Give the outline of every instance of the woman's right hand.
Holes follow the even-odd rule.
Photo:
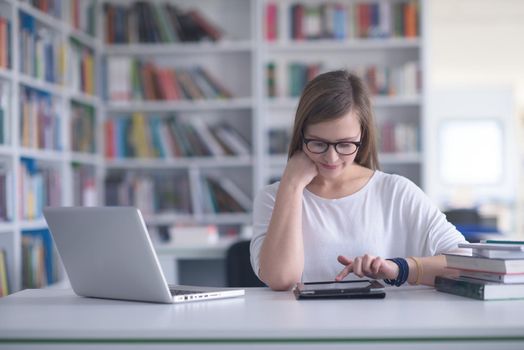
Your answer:
[[[297,151],[288,161],[282,177],[282,182],[288,181],[294,184],[298,184],[303,187],[306,187],[318,174],[318,170],[314,162],[302,151]]]

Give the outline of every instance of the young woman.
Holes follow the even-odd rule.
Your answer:
[[[347,71],[334,71],[319,75],[307,84],[301,96],[295,118],[287,165],[280,182],[267,186],[256,196],[254,204],[254,234],[250,246],[252,267],[261,280],[274,290],[287,290],[298,282],[340,280],[352,273],[357,276],[385,280],[388,284],[399,285],[405,283],[433,285],[434,275],[451,273],[445,269],[445,258],[439,254],[457,249],[457,243],[465,242],[464,238],[417,186],[402,176],[387,174],[379,171],[373,115],[369,96],[361,80]]]

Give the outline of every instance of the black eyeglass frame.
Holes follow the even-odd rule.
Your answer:
[[[304,136],[304,132],[302,131],[302,135],[303,143],[305,144],[307,149],[312,153],[317,154],[322,154],[328,151],[330,146],[333,146],[336,152],[340,155],[347,156],[355,154],[358,150],[361,147],[362,143],[361,141],[348,141],[332,142],[328,142],[323,140],[313,139],[309,139]],[[308,144],[313,141],[320,142],[321,142],[327,145],[326,149],[324,151],[320,152],[315,152],[310,150]],[[346,144],[349,143],[355,145],[356,147],[355,151],[345,154],[347,153],[342,153],[336,148],[340,144]]]

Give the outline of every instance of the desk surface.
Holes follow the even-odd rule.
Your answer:
[[[424,287],[407,287],[403,288],[388,288],[386,298],[382,300],[336,300],[296,301],[291,292],[274,292],[264,288],[246,289],[246,297],[173,305],[143,303],[86,298],[75,296],[70,289],[28,290],[0,299],[0,344],[12,339],[33,342],[46,339],[84,342],[93,339],[112,341],[126,340],[178,342],[211,341],[229,342],[314,341],[358,341],[421,340],[428,341],[485,339],[524,342],[524,300],[484,302],[438,292],[433,289]]]

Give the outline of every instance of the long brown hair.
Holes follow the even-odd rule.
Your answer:
[[[369,94],[361,79],[354,74],[344,70],[338,70],[321,74],[309,82],[305,87],[300,98],[294,121],[293,132],[288,154],[289,159],[297,151],[302,149],[303,143],[302,133],[308,125],[336,119],[345,115],[351,111],[355,112],[359,119],[361,130],[361,145],[356,155],[355,162],[360,165],[373,170],[379,169],[376,141],[376,133],[373,113],[371,107]]]

